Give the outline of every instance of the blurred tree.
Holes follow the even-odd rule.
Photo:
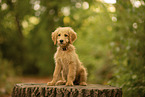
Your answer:
[[[1,36],[3,40],[1,43],[1,48],[3,57],[9,60],[13,61],[15,67],[17,72],[25,74],[35,74],[40,73],[38,74],[45,75],[52,74],[54,66],[53,56],[56,49],[51,39],[51,32],[55,30],[58,26],[71,26],[77,32],[80,37],[76,44],[77,48],[80,48],[78,52],[80,55],[81,59],[85,62],[91,77],[93,81],[95,77],[93,75],[94,72],[91,73],[90,70],[95,67],[96,68],[95,64],[100,60],[97,67],[101,67],[103,63],[102,58],[96,57],[98,56],[103,57],[105,53],[103,49],[106,48],[106,44],[110,42],[105,37],[107,33],[112,36],[107,30],[107,27],[110,27],[110,18],[108,18],[108,14],[106,8],[102,2],[98,1],[98,2],[91,0],[89,2],[83,1],[73,1],[63,0],[65,3],[60,4],[55,0],[50,2],[46,1],[35,0],[17,1],[6,0],[1,2],[2,6],[6,5],[6,8],[1,10],[1,31]],[[81,49],[90,45],[91,41],[95,41],[99,47],[93,46],[87,49],[84,49],[84,51],[79,53]],[[96,5],[100,9],[101,14],[95,11]],[[101,35],[100,39],[95,39],[97,35]],[[88,56],[90,49],[93,53]],[[102,25],[105,29],[101,29]],[[86,60],[87,57],[90,60]],[[101,54],[99,55],[98,50]],[[88,28],[92,28],[91,30]],[[109,40],[112,38],[108,38]],[[97,31],[96,29],[97,26]],[[87,41],[85,42],[82,41]]]

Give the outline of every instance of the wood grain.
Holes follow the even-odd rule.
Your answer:
[[[25,84],[27,83],[22,83],[20,84],[16,84],[13,89],[12,96],[13,97],[122,97],[122,89],[117,87],[108,86],[106,85],[92,84],[85,86],[67,86],[63,85],[59,86],[48,86],[45,84],[35,84],[31,83]]]

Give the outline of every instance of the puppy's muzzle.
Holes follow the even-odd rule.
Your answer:
[[[61,45],[63,42],[63,40],[60,40]]]

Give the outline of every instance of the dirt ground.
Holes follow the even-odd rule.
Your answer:
[[[17,83],[46,83],[52,79],[49,77],[44,77],[30,76],[21,76],[23,77],[18,77],[15,79]]]

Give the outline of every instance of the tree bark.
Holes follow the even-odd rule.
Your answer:
[[[15,15],[16,25],[17,25],[18,33],[20,40],[22,41],[24,37],[23,38],[22,28],[19,17],[18,15]]]
[[[13,97],[122,97],[122,89],[117,87],[108,86],[106,85],[92,84],[85,86],[77,86],[79,85],[73,86],[67,86],[63,85],[59,86],[48,86],[45,84],[25,84],[21,83],[23,84],[16,84],[13,89],[12,96]]]

